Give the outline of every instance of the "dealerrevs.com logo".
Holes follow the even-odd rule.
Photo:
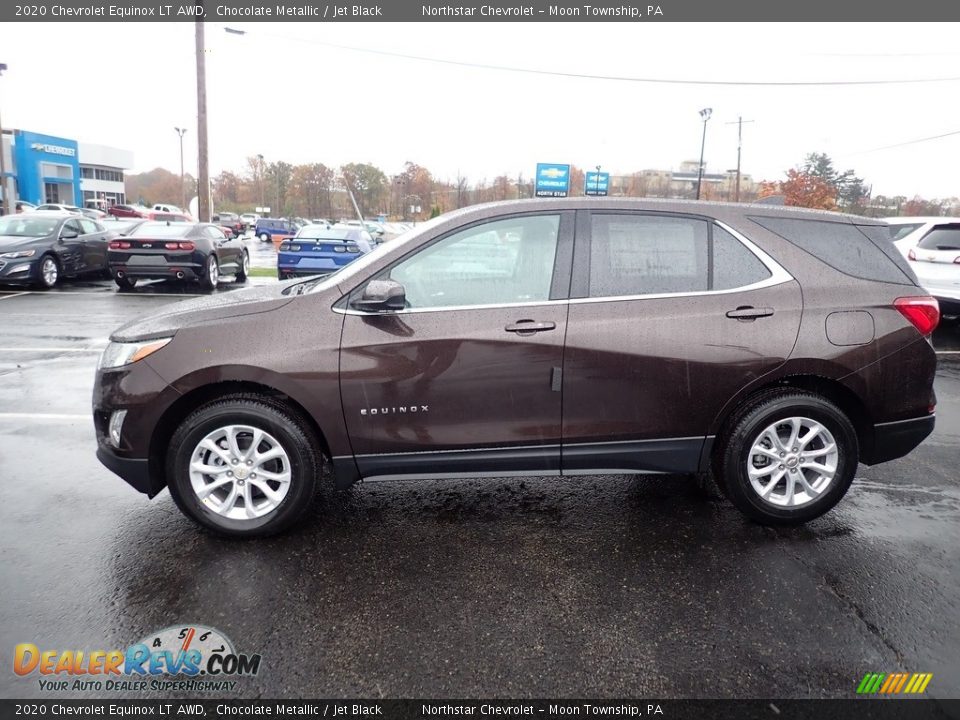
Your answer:
[[[13,669],[18,676],[37,676],[41,691],[63,691],[233,691],[239,683],[233,678],[256,675],[260,671],[261,655],[237,653],[231,640],[218,630],[200,625],[170,626],[149,635],[124,650],[72,650],[42,649],[32,643],[22,643],[15,646]]]

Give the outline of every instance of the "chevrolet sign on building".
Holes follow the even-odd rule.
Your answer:
[[[31,146],[31,150],[52,154],[72,157],[76,156],[76,148],[35,142]]]

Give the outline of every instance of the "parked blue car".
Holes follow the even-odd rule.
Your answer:
[[[363,229],[351,227],[330,227],[326,225],[308,225],[299,230],[295,237],[280,243],[278,254],[278,276],[281,280],[298,276],[320,276],[330,274],[371,250],[375,245],[369,233]]]

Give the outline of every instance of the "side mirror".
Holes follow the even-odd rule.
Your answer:
[[[76,231],[72,230],[63,230],[60,236],[60,240],[76,239],[80,235]]]
[[[351,306],[356,309],[371,312],[383,312],[401,310],[406,306],[404,286],[392,280],[372,280],[367,285],[361,297],[352,301]]]

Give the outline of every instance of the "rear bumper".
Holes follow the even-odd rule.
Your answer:
[[[331,274],[335,270],[325,269],[301,269],[280,267],[278,270],[278,275],[282,278],[305,277],[309,276],[320,277]]]
[[[942,315],[948,315],[952,316],[956,315],[960,315],[960,298],[946,297],[935,292],[932,294],[937,300],[940,307],[940,311]]]
[[[869,465],[890,461],[907,455],[932,433],[935,425],[935,413],[922,417],[893,422],[874,424],[874,438],[873,447],[868,457],[861,457],[861,461]]]
[[[154,278],[175,279],[179,278],[188,279],[198,279],[204,275],[204,267],[190,263],[167,266],[160,266],[154,265],[144,266],[116,263],[110,263],[111,274],[115,277],[120,273],[130,278]]]

